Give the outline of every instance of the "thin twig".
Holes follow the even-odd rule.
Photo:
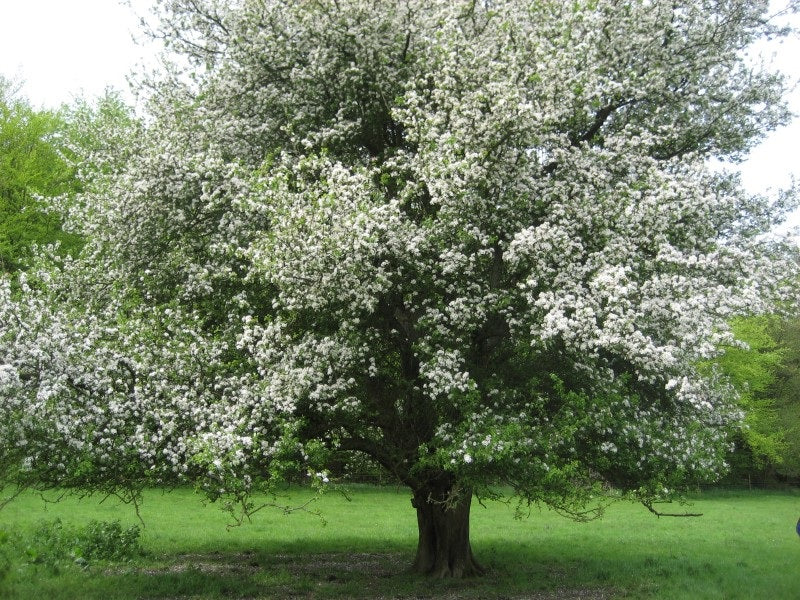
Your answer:
[[[27,486],[18,485],[16,491],[10,496],[1,500],[0,501],[0,511],[8,504],[18,497],[21,493],[27,489]]]

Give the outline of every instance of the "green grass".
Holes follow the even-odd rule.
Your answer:
[[[6,577],[0,580],[0,599],[65,598],[129,599],[162,598],[539,598],[800,599],[800,540],[794,530],[800,510],[800,492],[709,493],[696,497],[691,511],[705,513],[701,518],[656,518],[640,506],[626,503],[611,506],[602,520],[583,524],[569,521],[548,511],[535,509],[528,520],[515,521],[512,508],[501,503],[474,504],[471,527],[473,548],[479,560],[491,569],[486,577],[462,581],[431,581],[406,573],[416,542],[416,523],[408,492],[391,488],[354,487],[350,501],[338,494],[327,494],[315,505],[325,516],[327,525],[311,514],[285,515],[269,508],[257,514],[250,525],[227,529],[230,517],[214,505],[204,506],[190,490],[178,490],[166,495],[156,490],[147,493],[141,512],[146,525],[140,537],[145,554],[124,562],[92,561],[84,567],[66,559],[56,563],[32,563],[24,550],[42,521],[62,520],[65,527],[80,527],[92,520],[121,521],[124,528],[138,523],[131,507],[112,500],[67,498],[58,503],[44,503],[36,494],[24,494],[0,511],[0,532],[6,531],[8,540],[0,548],[12,561]],[[309,495],[305,490],[292,490],[289,500],[298,505]]]

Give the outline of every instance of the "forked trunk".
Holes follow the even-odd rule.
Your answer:
[[[419,536],[417,552],[413,567],[415,572],[438,578],[452,577],[459,578],[483,574],[484,570],[473,557],[469,537],[469,524],[471,500],[472,494],[470,490],[462,491],[456,496],[452,495],[452,490],[440,491],[424,489],[414,491],[412,503],[417,512]]]

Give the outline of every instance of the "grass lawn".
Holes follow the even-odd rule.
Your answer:
[[[800,599],[800,541],[794,527],[800,512],[800,492],[765,492],[709,493],[697,496],[690,511],[705,513],[701,518],[657,518],[640,506],[621,502],[611,506],[602,520],[577,524],[546,510],[536,510],[523,522],[513,519],[513,507],[499,503],[473,504],[471,531],[473,549],[479,561],[491,569],[486,577],[461,581],[433,581],[406,574],[416,544],[416,521],[407,490],[354,486],[349,501],[331,492],[315,504],[327,521],[325,525],[314,515],[265,509],[250,524],[228,529],[229,516],[213,505],[204,506],[191,490],[179,490],[166,494],[156,490],[147,492],[141,513],[146,525],[140,539],[145,554],[125,561],[34,561],[29,549],[36,529],[59,518],[66,527],[80,527],[92,520],[121,522],[124,529],[138,522],[132,508],[110,499],[69,497],[54,505],[33,494],[25,494],[0,511],[0,599],[289,598],[589,598]],[[300,504],[309,493],[301,489],[289,491],[289,503]],[[4,552],[7,575],[2,576]]]

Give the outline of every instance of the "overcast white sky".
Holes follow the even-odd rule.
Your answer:
[[[126,74],[144,57],[152,57],[155,52],[152,46],[148,48],[135,45],[133,37],[142,38],[138,33],[138,20],[134,12],[145,15],[153,0],[132,0],[130,8],[115,0],[0,0],[0,73],[7,77],[24,80],[23,94],[36,106],[54,107],[69,101],[77,95],[98,96],[108,87],[127,89]]]
[[[129,0],[129,7],[116,0],[0,0],[0,74],[25,81],[22,93],[37,107],[53,107],[81,95],[92,97],[101,94],[107,86],[127,90],[126,75],[133,67],[155,54],[155,47],[136,46],[134,37],[140,38],[136,14],[145,15],[154,0]],[[747,188],[754,192],[764,192],[767,188],[786,186],[792,173],[800,179],[800,119],[796,119],[792,125],[772,134],[767,141],[755,150],[743,169],[743,179]],[[800,80],[800,39],[790,39],[761,49],[762,54],[772,58],[776,67],[787,73],[795,84]],[[800,87],[795,87],[790,98],[794,112],[800,113]]]

